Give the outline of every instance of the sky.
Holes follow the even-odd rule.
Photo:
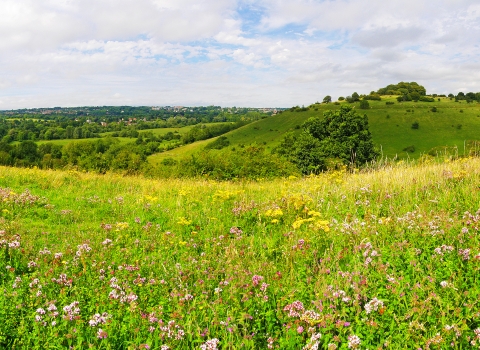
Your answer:
[[[366,93],[402,81],[414,81],[426,87],[428,93],[480,92],[480,1],[474,0],[170,0],[0,0],[0,110],[60,106],[64,107],[110,105],[185,106],[288,107],[296,105],[309,105],[329,95],[335,99],[355,93]]]

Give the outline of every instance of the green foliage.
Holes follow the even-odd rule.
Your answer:
[[[412,123],[411,128],[414,129],[419,129],[419,125],[418,121],[414,121],[416,122]]]
[[[414,153],[415,151],[415,146],[413,145],[406,147],[402,150],[409,153]]]
[[[373,93],[374,94],[367,95],[363,97],[363,100],[369,100],[380,101],[382,100],[380,95]]]
[[[399,95],[403,96],[408,95],[415,92],[415,97],[420,96],[426,95],[426,89],[422,86],[415,82],[401,82],[397,84],[391,84],[385,87],[378,90],[376,94],[383,95]],[[410,101],[412,98],[410,95]]]
[[[435,102],[435,99],[431,97],[423,96],[421,96],[419,100],[423,102]]]
[[[342,106],[339,110],[333,111],[326,111],[323,118],[316,117],[308,119],[303,126],[303,132],[298,136],[291,134],[287,135],[279,147],[277,152],[296,164],[302,173],[306,174],[311,173],[317,173],[327,169],[327,164],[336,159],[345,164],[360,165],[373,160],[378,154],[374,147],[368,127],[368,120],[366,116],[359,116],[352,107],[346,106]]]
[[[323,99],[323,103],[328,103],[332,102],[332,97],[329,95],[325,96]]]
[[[292,175],[298,175],[298,171],[294,165],[277,156],[265,152],[263,147],[249,146],[236,150],[226,150],[216,151],[212,150],[203,152],[202,153],[179,159],[178,163],[172,164],[166,169],[160,167],[153,171],[152,175],[164,177],[205,177],[218,180],[249,179],[284,177]]]
[[[368,109],[370,108],[370,104],[369,104],[368,100],[364,99],[360,101],[359,108],[362,109]]]
[[[227,137],[224,136],[220,136],[215,140],[205,146],[205,148],[206,150],[211,149],[221,149],[226,147],[229,146],[230,143]]]

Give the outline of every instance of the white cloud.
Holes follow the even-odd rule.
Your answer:
[[[367,92],[400,80],[417,81],[433,92],[452,92],[464,89],[480,91],[479,57],[480,5],[474,0],[389,0],[324,0],[24,0],[1,0],[0,5],[2,16],[0,23],[0,74],[1,108],[16,108],[51,105],[120,104],[209,104],[267,106],[286,106],[311,103],[328,94],[334,96],[350,94],[354,91]]]

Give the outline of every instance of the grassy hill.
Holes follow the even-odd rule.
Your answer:
[[[0,167],[0,348],[11,349],[268,349],[348,349],[359,343],[362,348],[424,349],[435,348],[465,349],[480,341],[479,287],[480,239],[480,159],[464,159],[457,161],[411,167],[404,162],[377,171],[352,174],[341,171],[306,177],[257,182],[225,182],[185,180],[155,180],[111,174],[99,175],[74,171],[52,171]]]
[[[451,150],[456,147],[458,154],[463,154],[465,141],[480,140],[480,105],[475,103],[456,102],[447,98],[442,98],[435,102],[408,102],[398,103],[393,95],[380,101],[369,101],[371,109],[365,110],[358,109],[359,103],[355,103],[359,113],[367,114],[370,128],[375,144],[382,149],[383,155],[392,158],[396,156],[400,158],[417,158],[429,152],[433,154],[444,151],[444,146]],[[286,111],[280,114],[260,120],[233,131],[225,135],[230,142],[230,147],[240,147],[254,144],[262,145],[269,151],[280,143],[287,131],[300,132],[302,123],[311,117],[318,116],[322,117],[325,110],[339,108],[336,104],[312,105],[308,111],[300,112]],[[151,162],[157,162],[162,159],[170,157],[178,158],[185,154],[189,155],[202,150],[207,143],[203,142],[191,145],[186,148],[179,148],[172,151],[151,156]],[[412,129],[412,124],[416,122],[420,123],[418,129]],[[395,103],[387,106],[387,100]],[[436,112],[431,111],[436,106]]]

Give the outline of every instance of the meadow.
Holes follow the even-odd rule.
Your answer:
[[[14,349],[381,349],[460,349],[480,347],[479,229],[480,225],[480,158],[462,158],[442,163],[409,164],[405,162],[352,173],[342,170],[314,176],[263,181],[155,180],[111,174],[97,175],[91,173],[0,167],[0,281],[3,292],[0,296],[0,347]]]

